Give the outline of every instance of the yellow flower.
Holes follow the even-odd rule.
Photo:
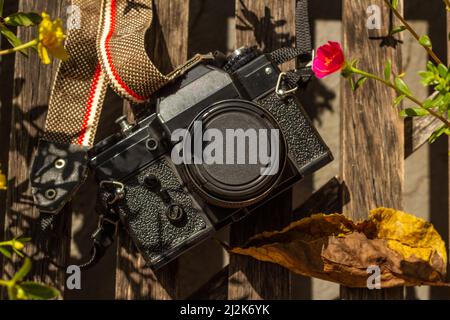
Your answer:
[[[12,244],[13,248],[20,251],[21,250],[26,246],[22,243],[22,242],[14,240],[12,240]]]
[[[0,190],[6,190],[6,185],[7,187],[6,181],[6,177],[2,172],[0,169]]]
[[[54,21],[51,20],[49,15],[45,13],[42,13],[42,20],[39,26],[38,44],[37,47],[39,57],[44,64],[50,64],[51,60],[49,54],[59,59],[64,61],[68,58],[68,54],[65,48],[64,49],[63,41],[66,37],[63,29],[61,20],[57,19]]]

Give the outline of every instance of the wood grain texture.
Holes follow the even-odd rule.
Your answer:
[[[342,182],[337,178],[333,178],[324,185],[315,193],[311,196],[297,209],[293,213],[294,220],[298,220],[316,213],[335,213],[341,211],[340,193]],[[229,265],[216,274],[203,286],[188,298],[191,300],[198,300],[213,299],[222,300],[227,298],[227,293],[228,281],[232,281],[229,277]]]
[[[227,266],[221,270],[217,273],[206,283],[189,297],[188,296],[187,300],[226,300],[228,296],[229,267]]]
[[[405,155],[406,157],[412,154],[422,146],[428,142],[428,139],[434,131],[442,125],[441,121],[431,116],[422,117],[411,119],[406,119],[405,126]]]
[[[175,299],[179,298],[177,279],[178,264],[176,260],[155,273],[145,267],[145,263],[141,255],[137,253],[134,245],[126,234],[122,233],[119,239],[116,278],[116,299]],[[162,71],[167,73],[173,68],[184,63],[187,59],[188,43],[189,1],[183,0],[157,0],[154,4],[154,16],[149,49],[154,62]]]
[[[248,0],[236,0],[236,47],[257,45],[261,49],[266,52],[270,52],[278,48],[286,46],[291,46],[295,44],[295,0],[260,0],[256,1]],[[289,70],[295,67],[295,62],[291,61],[282,66],[284,70]]]
[[[260,46],[263,50],[268,52],[283,46],[290,46],[294,42],[295,28],[295,1],[269,0],[262,1],[242,0],[236,0],[236,47],[256,45]],[[289,299],[291,295],[291,276],[289,271],[278,266],[254,260],[248,257],[233,255],[230,257],[228,298],[232,300],[237,299]],[[288,224],[292,217],[291,208],[291,192],[288,191],[245,219],[232,225],[230,229],[230,243],[232,247],[243,244],[248,238],[257,233],[264,231],[277,229]],[[286,66],[288,68],[294,66],[291,64]]]
[[[404,133],[403,122],[397,111],[391,107],[395,93],[379,83],[372,81],[367,81],[363,88],[354,93],[346,81],[342,86],[341,121],[341,175],[345,184],[346,195],[350,201],[343,205],[343,213],[356,221],[365,219],[370,209],[383,206],[401,209],[402,203],[404,164]],[[390,12],[382,0],[343,0],[343,48],[348,59],[359,59],[359,66],[372,73],[383,75],[383,62],[389,59],[393,62],[393,72],[399,74],[401,67],[401,56],[399,46],[395,49],[387,46],[380,46],[380,40],[373,38],[387,35],[390,22]],[[404,296],[402,288],[385,291],[341,288],[341,297],[345,299],[374,299],[385,298],[400,299]],[[381,8],[383,20],[381,30],[368,30],[366,26],[367,17],[366,10],[370,5],[377,5]]]
[[[33,238],[32,245],[27,246],[27,253],[33,257],[33,266],[31,277],[35,279],[54,286],[63,292],[65,281],[65,272],[58,270],[49,264],[49,260],[43,258],[42,251],[53,258],[56,263],[63,265],[67,262],[70,248],[70,206],[66,206],[57,219],[54,230],[56,237],[40,237],[41,233],[37,222],[39,214],[33,205],[33,200],[29,183],[29,171],[38,137],[43,127],[45,118],[52,80],[55,74],[57,62],[47,66],[41,64],[35,51],[31,50],[28,59],[21,54],[16,55],[14,74],[14,96],[11,108],[11,122],[10,145],[8,173],[9,181],[7,196],[8,209],[6,213],[4,238],[25,234]],[[53,17],[65,17],[65,8],[69,5],[68,1],[53,0],[45,1],[21,0],[18,5],[18,10],[26,12],[46,12]],[[36,28],[19,28],[18,36],[24,43],[36,37],[37,32]],[[5,260],[5,272],[8,276],[18,267],[17,263],[11,263]]]
[[[14,71],[15,55],[8,55],[6,56],[2,56],[0,60],[0,141],[0,169],[4,175],[8,174],[9,139],[11,127],[12,104],[14,88],[13,89],[14,79]],[[4,229],[5,215],[7,207],[7,201],[6,192],[2,190],[0,193],[0,239],[3,239],[4,235]],[[18,2],[5,2],[4,7],[3,16],[6,16],[13,12],[17,12]],[[6,38],[0,36],[0,50],[10,48],[10,44],[4,39]],[[3,255],[0,255],[0,266],[3,266]]]
[[[329,214],[336,213],[340,213],[342,209],[342,200],[341,195],[342,187],[342,183],[338,177],[334,177],[313,194],[298,208],[293,211],[293,217],[294,221],[299,220],[303,218],[311,216],[313,214],[320,213]]]

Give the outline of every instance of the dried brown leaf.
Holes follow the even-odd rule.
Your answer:
[[[336,214],[329,215],[319,214],[293,223],[281,231],[265,232],[255,236],[244,246],[231,249],[232,253],[249,256],[262,261],[276,263],[298,274],[319,278],[351,287],[367,287],[368,267],[379,266],[381,273],[381,287],[386,288],[398,286],[435,285],[446,285],[445,281],[447,260],[444,241],[431,224],[410,214],[391,209],[380,208],[371,211],[369,220],[357,224],[342,215]]]

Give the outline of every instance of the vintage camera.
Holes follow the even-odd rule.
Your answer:
[[[123,118],[119,119],[121,132],[101,142],[92,149],[91,165],[99,181],[116,181],[125,185],[125,196],[116,204],[123,223],[150,267],[159,268],[193,246],[212,235],[219,229],[244,217],[307,175],[333,160],[330,151],[317,132],[295,96],[283,94],[279,87],[284,75],[268,54],[262,54],[253,48],[241,48],[228,57],[218,54],[211,59],[198,64],[158,92],[153,105],[155,112],[142,117],[135,125],[131,125]],[[202,161],[201,156],[213,142],[216,147],[210,155],[215,161]],[[255,154],[265,154],[266,160],[252,158]],[[238,149],[243,149],[244,155],[240,154]]]

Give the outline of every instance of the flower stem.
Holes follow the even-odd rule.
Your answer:
[[[2,241],[4,242],[0,242],[0,246],[12,246],[12,242],[10,241]]]
[[[11,286],[12,282],[10,281],[8,281],[0,279],[0,286],[9,287]]]
[[[420,37],[417,33],[406,20],[398,11],[394,8],[389,0],[384,0],[384,1],[390,8],[396,17],[401,21],[404,26],[412,35],[418,42],[428,53],[437,64],[443,64],[441,60],[439,58],[430,47],[421,44],[420,41]],[[448,0],[445,1],[448,2]]]
[[[29,48],[34,46],[38,44],[38,40],[36,39],[33,40],[19,46],[12,48],[0,51],[0,56],[3,55],[5,55],[17,52],[21,50]]]
[[[426,108],[423,103],[413,96],[409,94],[398,89],[395,85],[388,81],[382,78],[375,75],[353,67],[351,67],[351,72],[377,81],[380,82],[393,89],[398,93],[405,96],[408,99],[414,103],[422,109],[426,110],[428,112],[433,116],[443,122],[446,126],[450,128],[450,121],[435,111],[430,108]]]

